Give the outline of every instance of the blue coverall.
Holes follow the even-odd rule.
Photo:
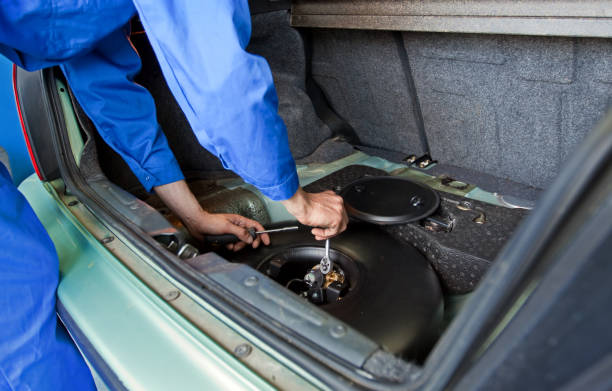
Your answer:
[[[278,102],[269,67],[263,58],[248,53],[244,50],[250,37],[250,18],[247,0],[220,0],[200,1],[178,0],[111,0],[100,1],[6,0],[0,2],[0,52],[25,69],[32,70],[60,64],[77,99],[106,142],[122,156],[147,190],[184,178],[157,123],[153,100],[146,90],[132,81],[142,65],[127,36],[126,24],[137,10],[169,87],[185,114],[201,145],[220,158],[225,167],[232,170],[274,200],[290,198],[298,188],[298,180],[283,121],[277,114]],[[0,387],[14,389],[30,386],[35,389],[89,389],[93,386],[87,370],[74,349],[56,334],[55,297],[58,276],[57,259],[52,243],[28,205],[6,178],[5,170],[0,172],[0,198],[7,213],[0,213],[0,243],[18,238],[20,247],[2,246],[0,252]],[[19,283],[16,276],[30,277],[26,284]],[[24,252],[30,245],[36,253]]]

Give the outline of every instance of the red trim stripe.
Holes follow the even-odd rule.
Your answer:
[[[22,130],[27,147],[28,152],[33,166],[36,173],[40,180],[43,180],[43,178],[40,171],[32,149],[28,134],[26,130],[19,99],[17,89],[17,65],[13,64],[12,74],[13,88],[14,95],[18,114]]]

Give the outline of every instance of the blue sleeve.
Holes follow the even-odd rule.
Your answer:
[[[0,4],[0,52],[21,67],[30,70],[34,70],[56,65],[92,48],[97,41],[128,22],[136,11],[130,0],[78,1],[2,0]]]
[[[278,100],[269,66],[263,58],[244,51],[251,34],[250,14],[246,0],[226,0],[204,1],[180,0],[133,0],[170,89],[185,114],[201,145],[217,156],[226,168],[230,169],[261,190],[263,194],[274,200],[290,199],[299,186],[294,160],[290,152],[285,125],[278,114]]]
[[[0,162],[0,199],[2,203],[0,210],[0,300],[0,390],[96,390],[88,367],[63,327],[57,322],[56,309],[56,292],[59,276],[59,266],[55,248],[45,229],[24,197],[14,185],[4,165]]]
[[[141,61],[123,29],[118,29],[100,41],[92,51],[72,59],[62,65],[62,69],[77,99],[84,110],[91,119],[101,136],[125,161],[148,192],[153,187],[183,179],[183,175],[162,131],[157,123],[155,105],[152,97],[146,89],[133,81],[141,66]]]

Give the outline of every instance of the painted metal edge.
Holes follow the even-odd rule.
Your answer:
[[[381,15],[291,15],[291,26],[297,27],[347,29],[404,31],[423,32],[458,33],[492,34],[580,37],[607,38],[612,37],[612,18],[532,17],[444,16]]]

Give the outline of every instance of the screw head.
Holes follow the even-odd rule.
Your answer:
[[[344,325],[339,324],[333,325],[330,330],[330,333],[332,337],[337,338],[341,338],[346,335],[347,331],[347,329]]]
[[[175,300],[180,296],[180,292],[177,290],[171,290],[164,294],[164,296],[163,296],[166,301],[171,301]]]
[[[70,206],[71,207],[76,205],[80,202],[76,200],[74,200],[70,202],[69,201],[68,206]]]
[[[419,207],[423,205],[423,201],[421,198],[421,197],[414,195],[410,200],[410,204],[415,207]]]
[[[235,347],[234,351],[235,355],[241,358],[248,356],[252,351],[252,347],[248,344],[246,342]]]
[[[363,185],[356,185],[355,184],[354,189],[357,193],[361,193],[365,190],[365,186]]]
[[[244,281],[244,285],[250,287],[257,285],[259,280],[258,279],[256,276],[248,276]]]
[[[101,240],[101,243],[106,244],[107,244],[113,241],[114,239],[114,237],[110,236],[108,237],[106,237]]]

